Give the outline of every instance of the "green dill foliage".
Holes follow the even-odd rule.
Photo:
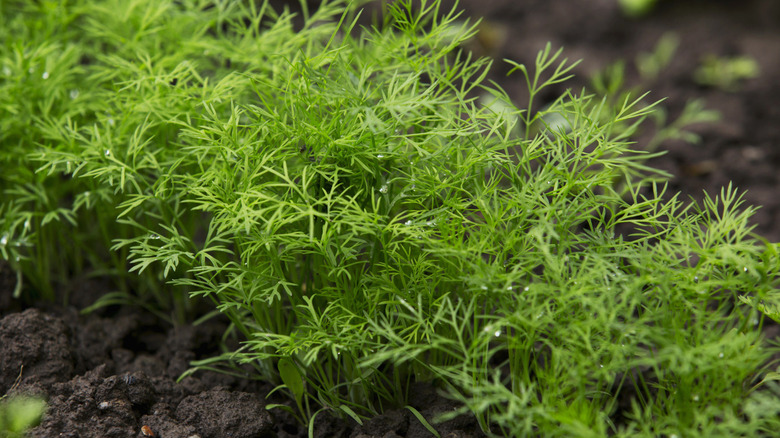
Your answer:
[[[659,75],[663,73],[674,59],[680,39],[674,32],[667,32],[660,37],[652,51],[637,54],[634,60],[634,66],[639,78],[632,86],[627,85],[626,61],[618,60],[595,74],[591,80],[591,85],[595,93],[603,98],[607,105],[613,106],[620,105],[625,99],[642,94],[643,90],[652,89]],[[705,102],[700,99],[687,101],[677,118],[671,120],[667,109],[658,102],[646,102],[648,92],[637,102],[637,106],[642,107],[654,106],[654,110],[649,115],[648,123],[625,123],[619,128],[629,137],[641,135],[651,137],[648,141],[640,146],[646,151],[655,151],[665,142],[671,140],[680,140],[697,145],[702,140],[695,132],[685,129],[692,125],[717,122],[721,115],[716,111],[705,109]]]
[[[237,364],[251,365],[257,378],[270,379],[291,398],[286,408],[313,427],[315,416],[324,409],[361,421],[388,408],[406,406],[412,382],[433,381],[477,418],[485,432],[499,436],[752,436],[778,427],[778,391],[775,374],[766,371],[773,348],[760,336],[765,312],[774,318],[778,304],[778,247],[751,234],[750,208],[731,186],[696,206],[664,192],[666,175],[643,164],[652,154],[632,144],[633,129],[657,109],[641,95],[608,99],[569,91],[553,102],[539,102],[540,90],[568,79],[573,65],[547,46],[531,66],[514,64],[514,77],[528,84],[530,100],[517,107],[500,88],[484,80],[490,65],[459,50],[476,27],[432,0],[390,2],[374,26],[358,27],[360,4],[325,0],[316,10],[274,11],[267,2],[117,1],[3,5],[4,34],[2,100],[3,255],[31,276],[45,267],[49,276],[69,274],[86,255],[92,268],[114,276],[125,288],[102,302],[138,302],[187,315],[187,295],[209,299],[232,323],[231,332],[244,341],[241,349],[196,364],[196,368],[242,373]],[[56,272],[62,252],[72,257],[65,273]]]

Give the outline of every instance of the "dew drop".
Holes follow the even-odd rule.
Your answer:
[[[695,276],[694,279],[694,281],[698,282],[698,276]]]
[[[46,80],[46,79],[50,78],[48,77],[50,76],[48,71],[45,71],[42,75],[42,79]]]
[[[496,337],[500,337],[501,333],[501,330],[497,330],[494,332],[494,336]]]
[[[109,156],[111,155],[111,151],[108,149],[107,148],[104,152],[104,155],[108,157]]]
[[[34,67],[30,67],[28,70],[28,71],[30,74],[34,73],[35,70]]]
[[[109,117],[107,120],[110,126],[114,126],[115,124],[115,122],[113,118]]]
[[[383,159],[384,157],[384,155],[382,154],[378,154],[375,156],[379,159]]]
[[[747,267],[743,267],[743,271],[746,272],[748,272],[748,268]]]
[[[71,99],[77,99],[80,93],[78,89],[72,89],[69,94],[69,95]]]
[[[524,289],[525,292],[528,292],[530,288],[528,287],[530,286],[526,286]]]
[[[8,66],[4,66],[3,68],[3,72],[5,76],[11,76],[12,72],[10,68]]]
[[[151,234],[149,237],[150,239],[154,240],[158,240],[162,237],[160,235],[156,234]]]
[[[380,193],[387,193],[388,189],[387,185],[383,185],[379,190]]]
[[[481,288],[481,290],[486,291],[488,290],[488,287],[484,285],[482,285]]]
[[[511,285],[507,287],[508,292],[509,291],[512,291],[513,289],[513,288]]]
[[[718,357],[720,358],[724,358],[724,353],[722,352],[720,353],[719,353]]]
[[[28,218],[24,223],[24,228],[25,230],[29,230],[31,226],[30,221]]]
[[[411,220],[407,220],[404,224],[407,226],[411,226],[412,225],[412,221]]]
[[[699,396],[697,395],[695,395],[692,397],[693,401],[697,401],[695,402],[699,401]]]
[[[7,234],[5,234],[1,237],[0,238],[0,245],[4,246],[6,245],[8,241],[8,237]]]

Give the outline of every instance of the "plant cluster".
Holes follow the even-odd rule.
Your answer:
[[[243,347],[195,366],[243,374],[241,363],[290,394],[301,420],[310,422],[323,409],[360,419],[406,403],[411,382],[434,381],[478,418],[485,433],[507,436],[680,436],[753,435],[778,428],[778,392],[766,367],[773,349],[762,337],[763,311],[778,301],[778,247],[751,234],[750,208],[730,185],[698,206],[666,192],[664,174],[644,164],[653,154],[632,145],[633,128],[655,111],[641,96],[610,99],[570,91],[551,102],[539,102],[540,91],[568,80],[573,65],[547,46],[531,66],[515,64],[514,75],[528,84],[530,100],[517,107],[499,87],[485,80],[491,64],[459,50],[476,28],[433,0],[390,2],[375,24],[358,27],[359,4],[336,0],[296,13],[273,10],[267,2],[107,0],[99,2],[3,2],[0,55],[0,188],[3,192],[0,250],[28,282],[24,290],[53,296],[52,288],[77,275],[106,275],[119,288],[97,304],[137,302],[178,322],[192,317],[190,298],[203,297],[228,318]],[[500,105],[479,104],[485,92]]]

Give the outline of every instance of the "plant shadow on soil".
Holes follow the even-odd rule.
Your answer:
[[[670,97],[665,103],[673,119],[690,98],[704,98],[708,109],[718,110],[724,117],[720,123],[695,127],[702,140],[698,146],[676,141],[660,146],[670,152],[650,164],[674,174],[670,188],[698,198],[704,189],[714,194],[730,181],[746,192],[746,203],[763,206],[754,218],[757,233],[773,241],[780,241],[780,172],[780,130],[779,89],[774,78],[780,77],[780,57],[771,57],[780,43],[780,3],[773,0],[729,1],[661,1],[655,13],[638,21],[621,16],[615,0],[526,0],[464,0],[459,3],[470,16],[486,16],[488,31],[497,31],[504,36],[482,48],[498,59],[507,58],[528,64],[547,41],[566,48],[568,58],[583,58],[572,89],[584,85],[588,75],[619,59],[631,60],[638,52],[649,51],[666,31],[676,32],[681,43],[672,64],[654,81],[652,98]],[[284,401],[263,399],[272,388],[271,384],[201,371],[176,383],[176,378],[188,368],[190,361],[217,355],[226,322],[216,319],[198,326],[171,327],[138,308],[108,308],[85,317],[76,311],[102,292],[99,283],[77,284],[77,295],[83,300],[66,309],[46,304],[24,306],[10,297],[17,279],[6,263],[0,263],[0,394],[7,393],[18,379],[18,386],[9,392],[44,394],[50,404],[42,424],[30,432],[33,437],[143,437],[142,426],[148,426],[157,437],[306,437],[307,431],[281,410],[267,411],[264,403]],[[317,417],[314,430],[317,437],[427,437],[432,435],[406,410],[392,410],[361,425],[325,414]],[[759,63],[762,75],[743,84],[738,93],[703,87],[692,80],[692,73],[706,53],[721,56],[750,55]],[[431,386],[417,385],[410,395],[410,404],[428,418],[456,407]],[[474,418],[463,416],[436,427],[444,438],[483,436]],[[523,85],[516,77],[504,78],[499,64],[495,79],[521,103]]]

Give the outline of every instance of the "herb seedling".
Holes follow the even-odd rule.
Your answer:
[[[325,0],[315,11],[304,8],[297,26],[292,13],[274,11],[268,2],[229,2],[206,8],[188,2],[83,3],[55,14],[33,8],[15,27],[69,18],[82,25],[82,33],[51,33],[50,38],[82,48],[103,47],[86,65],[70,60],[48,113],[40,96],[33,109],[20,99],[1,104],[10,115],[2,141],[22,145],[5,153],[2,163],[36,163],[37,171],[3,176],[8,243],[26,236],[44,262],[54,254],[39,225],[48,213],[52,239],[71,235],[79,252],[100,255],[112,243],[108,264],[93,256],[89,263],[127,286],[109,299],[150,303],[160,312],[190,306],[185,294],[207,299],[233,322],[229,333],[243,341],[240,349],[193,365],[240,374],[239,363],[253,367],[256,378],[269,379],[290,395],[291,409],[311,428],[322,409],[360,420],[390,408],[407,406],[411,383],[430,380],[464,405],[462,411],[475,415],[486,433],[504,436],[564,436],[751,435],[775,427],[777,398],[770,379],[761,379],[774,348],[761,338],[762,302],[777,302],[778,247],[751,234],[749,208],[731,185],[697,206],[666,193],[665,174],[644,164],[650,154],[632,145],[633,127],[652,115],[656,106],[626,95],[608,103],[587,93],[566,92],[552,102],[538,101],[544,87],[565,82],[573,65],[547,45],[531,66],[514,64],[513,76],[529,85],[530,100],[518,107],[502,90],[484,80],[491,64],[458,50],[476,28],[433,0],[400,0],[386,5],[384,18],[373,27],[357,27],[358,4]],[[13,65],[15,84],[25,84],[28,62],[3,48],[2,64]],[[54,62],[63,54],[40,50],[38,61]],[[76,234],[60,232],[74,213]],[[37,220],[28,234],[21,233],[26,217]],[[67,89],[80,89],[72,104]]]

